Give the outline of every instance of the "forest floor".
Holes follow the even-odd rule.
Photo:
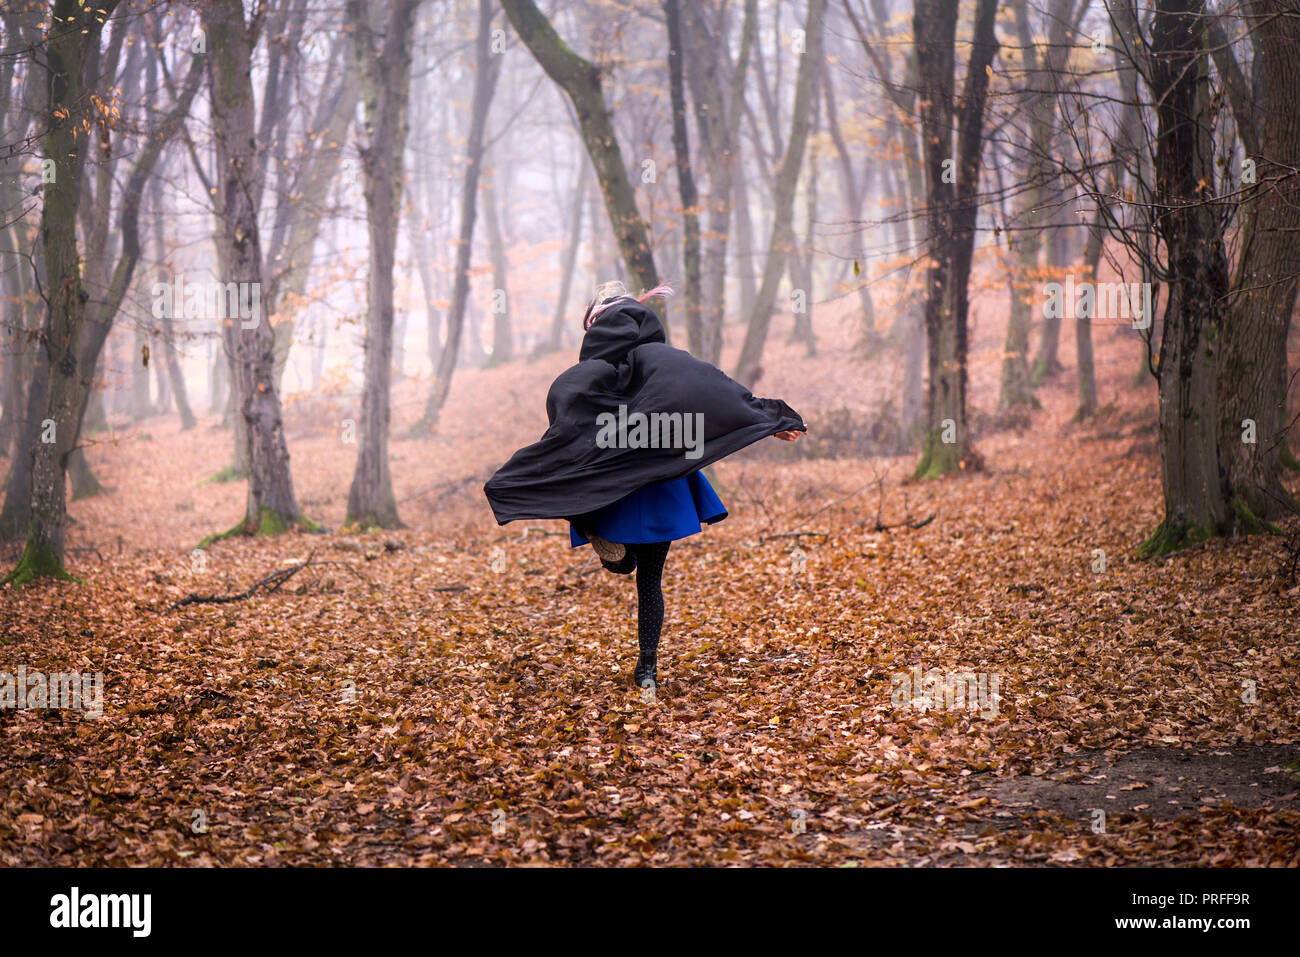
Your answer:
[[[428,384],[406,380],[395,388],[393,467],[403,531],[226,540],[194,553],[203,536],[232,526],[242,513],[243,485],[205,482],[229,461],[230,436],[212,416],[185,434],[171,417],[118,425],[87,451],[110,494],[72,503],[71,570],[83,580],[0,591],[0,670],[103,672],[103,716],[56,710],[0,710],[0,865],[656,864],[981,865],[1300,865],[1300,583],[1285,574],[1278,537],[1212,542],[1162,561],[1140,561],[1134,550],[1161,517],[1153,382],[1132,383],[1139,359],[1132,336],[1098,330],[1101,414],[1083,427],[1069,424],[1075,403],[1071,349],[1028,430],[993,431],[986,422],[996,400],[1001,324],[977,313],[970,378],[983,470],[944,481],[908,483],[915,455],[811,458],[774,441],[719,463],[713,477],[731,517],[671,549],[665,583],[667,609],[657,694],[648,701],[630,683],[636,653],[633,584],[601,570],[588,549],[571,550],[558,521],[496,527],[480,489],[491,469],[544,430],[544,390],[572,353],[458,376],[439,437],[404,439]],[[756,393],[783,396],[814,424],[843,406],[864,421],[887,414],[896,357],[853,360],[843,348],[849,334],[829,318],[818,358],[776,341]],[[327,391],[286,404],[295,479],[304,512],[334,529],[341,520],[355,452],[340,436],[355,399]],[[919,690],[900,693],[900,677],[975,672],[997,696],[968,707],[930,708]],[[189,594],[233,594],[310,558],[283,586],[223,604],[177,604]]]

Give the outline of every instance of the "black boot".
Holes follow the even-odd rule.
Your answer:
[[[602,558],[601,561],[603,567],[607,570],[614,573],[626,575],[631,573],[635,570],[636,564],[636,557],[634,551],[628,547],[622,560],[615,562],[608,561]]]
[[[657,686],[657,655],[641,652],[634,673],[634,683],[641,688]]]

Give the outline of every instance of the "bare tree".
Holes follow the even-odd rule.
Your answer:
[[[801,54],[796,82],[789,138],[775,180],[773,200],[773,220],[763,277],[752,312],[748,318],[746,334],[735,373],[737,380],[753,385],[761,375],[761,361],[775,303],[777,287],[785,271],[785,263],[794,241],[793,219],[795,191],[802,165],[811,118],[815,82],[819,71],[827,0],[810,0],[803,33],[805,46]]]
[[[976,8],[973,39],[958,119],[955,158],[952,135],[956,6],[937,0],[917,0],[913,14],[920,87],[920,115],[928,190],[927,233],[931,264],[925,311],[928,352],[927,434],[922,457],[915,474],[919,478],[947,475],[975,464],[967,423],[967,334],[968,282],[972,258],[984,114],[991,65],[999,47],[995,32],[996,0],[979,0]],[[956,160],[955,176],[945,177],[945,167],[951,171]]]
[[[744,107],[744,86],[752,48],[757,40],[757,0],[746,0],[737,62],[731,67],[722,30],[710,30],[700,4],[686,3],[684,9],[683,49],[690,52],[689,69],[701,148],[709,176],[707,237],[703,242],[700,284],[700,304],[701,320],[697,341],[689,342],[691,351],[715,365],[720,360],[725,301],[726,258],[731,225],[735,173],[738,165],[739,129]]]
[[[414,17],[420,0],[391,0],[385,7],[363,9],[361,0],[347,0],[347,12],[361,67],[365,138],[360,150],[363,163],[370,255],[364,386],[359,434],[358,458],[348,498],[346,525],[400,528],[392,485],[388,450],[391,402],[394,294],[393,275],[403,176],[403,159],[407,134]],[[380,36],[371,25],[371,12],[383,17]]]
[[[644,289],[653,288],[659,281],[648,231],[638,209],[634,192],[605,100],[599,68],[573,51],[560,37],[532,0],[502,0],[502,6],[518,35],[550,78],[560,86],[574,106],[585,145],[594,167],[621,256],[629,275]]]
[[[1017,0],[1015,7],[1016,26],[1025,65],[1023,105],[1028,125],[1019,209],[1013,249],[1015,256],[1013,288],[1002,369],[999,413],[1013,415],[1022,407],[1034,405],[1028,356],[1029,337],[1037,301],[1039,260],[1050,206],[1050,188],[1059,178],[1053,152],[1057,112],[1052,88],[1066,67],[1070,46],[1066,41],[1073,29],[1073,8],[1087,6],[1086,2],[1076,3],[1072,0],[1050,0],[1044,14],[1047,21],[1046,43],[1040,51],[1034,40],[1034,29],[1030,21],[1028,0]]]
[[[263,273],[257,212],[262,189],[252,85],[252,57],[264,7],[246,23],[241,0],[203,0],[202,17],[208,36],[208,58],[212,95],[212,119],[217,165],[217,247],[221,273],[227,283],[238,283],[244,312],[251,311],[252,288],[261,288]],[[232,388],[245,433],[244,446],[249,467],[245,516],[230,532],[271,535],[294,525],[315,526],[301,515],[294,491],[275,372],[274,332],[260,314],[248,322],[228,318],[223,321],[222,338],[232,365]]]
[[[493,10],[491,0],[479,0],[478,28],[475,47],[475,74],[470,126],[466,144],[466,164],[461,196],[460,223],[454,272],[452,300],[446,323],[446,341],[438,361],[423,415],[412,431],[416,434],[426,434],[436,430],[439,416],[447,398],[458,359],[469,291],[469,278],[477,204],[478,187],[485,151],[485,132],[490,107],[500,72],[500,58],[491,52],[491,26]]]
[[[685,88],[682,63],[684,51],[680,0],[663,0],[668,34],[668,58],[674,151],[683,222],[683,295],[688,348],[697,355],[703,354],[704,346],[700,299],[701,275],[701,240],[698,210],[699,197],[691,162],[686,115]]]
[[[549,335],[539,350],[556,351],[563,347],[565,322],[568,317],[567,306],[570,297],[582,234],[583,208],[588,189],[590,175],[588,163],[584,162],[579,164],[572,196],[569,205],[569,232],[566,240],[561,267],[561,288],[556,301]],[[688,294],[687,310],[689,318],[691,306]]]
[[[511,302],[508,285],[508,264],[499,206],[500,202],[500,192],[497,188],[497,178],[505,173],[502,164],[494,164],[484,189],[485,215],[489,245],[489,254],[493,271],[493,289],[491,307],[493,318],[493,343],[488,365],[495,365],[510,361],[514,358],[513,332],[511,322]]]

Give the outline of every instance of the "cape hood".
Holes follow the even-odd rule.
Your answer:
[[[556,378],[545,401],[550,426],[538,442],[519,450],[485,483],[484,492],[500,525],[519,519],[572,519],[602,507],[648,485],[685,476],[759,440],[785,430],[807,431],[801,416],[782,400],[758,398],[717,368],[667,344],[660,320],[652,310],[630,297],[622,297],[605,308],[583,338],[578,362]],[[689,447],[674,439],[670,448],[618,447],[639,444],[666,434],[686,437]],[[669,432],[667,416],[655,413],[677,414],[686,431]],[[624,423],[628,441],[609,442],[616,422]],[[632,427],[639,421],[655,421],[663,430],[645,429],[639,438]]]

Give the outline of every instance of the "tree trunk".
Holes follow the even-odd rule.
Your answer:
[[[737,139],[736,161],[740,174],[733,177],[735,183],[733,208],[736,219],[737,238],[732,272],[738,277],[740,290],[738,314],[743,317],[751,314],[757,295],[757,285],[754,267],[755,256],[753,242],[755,232],[749,208],[747,181],[739,148],[741,142]]]
[[[65,472],[69,453],[75,446],[82,394],[81,378],[90,379],[94,369],[80,366],[80,348],[88,296],[82,281],[76,230],[81,189],[81,175],[86,155],[85,137],[79,136],[90,106],[85,82],[87,62],[98,47],[102,25],[116,6],[116,0],[102,0],[98,9],[83,10],[76,0],[53,0],[52,20],[56,25],[46,34],[46,68],[49,96],[44,156],[56,166],[55,180],[45,184],[40,228],[47,279],[48,299],[28,416],[30,438],[31,508],[24,549],[16,567],[4,580],[18,585],[42,577],[70,578],[64,567],[66,512]]]
[[[0,417],[0,457],[16,458],[19,452],[19,437],[22,431],[23,417],[23,399],[26,394],[30,345],[27,340],[22,275],[25,266],[15,264],[4,270],[0,277],[0,288],[4,314],[13,318],[0,341],[0,354],[3,358],[3,395],[0,401],[3,407]],[[5,232],[16,231],[16,225]]]
[[[1077,315],[1076,320],[1076,345],[1079,404],[1072,420],[1081,422],[1089,418],[1096,412],[1098,404],[1095,377],[1095,364],[1090,315]],[[1084,273],[1089,282],[1096,282],[1105,236],[1104,228],[1098,223],[1089,228],[1084,255]]]
[[[232,530],[250,534],[271,534],[304,522],[295,496],[275,374],[274,335],[266,316],[252,314],[252,294],[262,288],[262,263],[256,200],[262,189],[257,174],[257,149],[252,82],[252,48],[241,0],[208,0],[202,11],[208,36],[213,131],[217,162],[217,246],[223,281],[240,283],[241,313],[250,312],[250,320],[226,319],[222,327],[223,340],[232,361],[232,390],[237,399],[237,418],[244,427],[244,446],[248,459],[248,484],[244,519]]]
[[[478,30],[476,41],[475,79],[471,107],[471,124],[466,143],[466,168],[461,197],[460,224],[453,283],[452,302],[446,321],[446,342],[439,359],[423,416],[413,430],[417,434],[427,434],[436,431],[440,414],[447,398],[460,351],[460,343],[467,305],[478,187],[484,153],[484,142],[487,118],[500,71],[500,62],[490,51],[493,6],[490,0],[480,0]]]
[[[730,79],[728,93],[725,101],[720,68],[722,42],[710,32],[697,4],[687,3],[683,9],[685,17],[684,49],[690,51],[689,65],[702,150],[709,171],[708,236],[703,240],[700,284],[701,326],[697,355],[714,365],[720,363],[725,312],[726,253],[731,226],[733,187],[739,140],[739,124],[743,111],[744,83],[750,52],[757,35],[757,0],[746,0],[740,51]]]
[[[804,31],[806,46],[801,56],[797,75],[790,136],[776,178],[773,199],[773,221],[762,282],[752,311],[748,318],[746,334],[734,376],[738,381],[752,386],[761,376],[761,361],[771,320],[778,285],[785,270],[785,260],[793,244],[793,209],[795,190],[801,169],[810,124],[816,78],[821,57],[826,0],[810,0]]]
[[[148,364],[151,351],[146,331],[142,325],[137,325],[134,331],[134,345],[131,369],[131,393],[132,397],[131,416],[133,421],[140,421],[153,415],[154,411],[151,400],[150,371]]]
[[[605,100],[599,67],[576,54],[565,44],[532,0],[502,0],[501,4],[518,35],[550,78],[562,88],[574,106],[586,148],[600,184],[610,222],[629,276],[645,290],[653,288],[659,281],[647,228],[638,211],[635,195]]]
[[[297,191],[291,199],[282,199],[283,215],[292,217],[290,224],[282,226],[288,237],[283,241],[284,263],[276,285],[274,307],[295,310],[307,292],[316,245],[326,218],[321,211],[304,207],[326,196],[341,167],[344,145],[361,96],[360,72],[349,62],[343,70],[337,91],[329,102],[328,120],[321,134],[303,144],[302,150],[307,153],[306,168]],[[283,378],[293,340],[295,317],[291,314],[281,318],[273,325],[275,348],[275,371],[277,390],[283,395]]]
[[[792,303],[793,321],[789,338],[790,343],[804,342],[807,356],[812,357],[816,355],[816,340],[813,328],[813,312],[815,299],[814,280],[814,250],[817,198],[818,160],[817,151],[811,151],[807,160],[804,195],[806,203],[806,221],[802,249],[795,249],[790,259],[789,271],[792,289]],[[825,73],[824,62],[819,71],[819,79],[814,84],[814,98],[810,135],[816,137],[820,124],[820,89]],[[802,289],[802,301],[794,300],[794,294]]]
[[[5,481],[5,496],[0,515],[0,542],[14,542],[26,536],[31,514],[31,488],[32,448],[40,439],[40,419],[31,417],[43,409],[45,400],[38,391],[49,379],[41,380],[36,376],[40,347],[27,338],[30,332],[39,330],[43,322],[43,311],[35,290],[37,278],[44,286],[42,245],[35,243],[32,252],[37,275],[30,275],[26,269],[13,270],[19,281],[22,307],[13,313],[19,317],[18,332],[22,334],[22,350],[15,355],[21,375],[21,382],[11,381],[14,416],[13,422],[12,455]]]
[[[164,338],[159,336],[155,339],[151,357],[151,362],[157,389],[157,399],[155,405],[156,414],[165,415],[171,410],[173,403],[170,385],[166,371],[166,347]]]
[[[1230,530],[1230,514],[1220,471],[1216,435],[1215,364],[1222,335],[1228,275],[1220,228],[1211,190],[1213,181],[1209,84],[1203,36],[1204,0],[1157,0],[1148,66],[1158,123],[1155,166],[1157,215],[1154,223],[1168,250],[1169,294],[1159,355],[1159,412],[1164,520],[1142,547],[1143,554],[1158,555]]]
[[[832,73],[823,63],[823,98],[826,109],[828,130],[839,160],[843,191],[848,211],[847,218],[856,223],[861,222],[864,189],[860,188],[854,171],[852,157],[842,134],[838,119]],[[880,347],[881,337],[876,327],[876,317],[869,285],[869,275],[864,228],[854,228],[852,235],[852,256],[861,312],[859,319],[860,331],[858,345],[863,352],[873,352]],[[809,180],[811,190],[816,178],[815,172]]]
[[[1016,25],[1026,69],[1024,105],[1029,117],[1029,134],[1023,174],[1024,189],[1018,214],[1011,305],[1005,344],[998,409],[1001,416],[1013,421],[1025,407],[1036,406],[1031,385],[1038,380],[1032,376],[1028,359],[1029,338],[1035,315],[1041,307],[1043,282],[1040,272],[1040,255],[1049,214],[1050,186],[1055,180],[1053,148],[1056,126],[1056,97],[1051,90],[1067,64],[1071,0],[1053,0],[1044,13],[1049,28],[1041,52],[1035,45],[1028,0],[1018,0],[1015,10]],[[1040,355],[1050,354],[1054,362],[1059,340],[1059,318],[1045,317]],[[1045,359],[1044,370],[1051,369]]]
[[[1300,276],[1300,206],[1300,191],[1293,172],[1300,167],[1300,112],[1295,108],[1300,91],[1300,27],[1291,4],[1275,0],[1253,0],[1249,7],[1257,47],[1253,67],[1261,100],[1245,117],[1256,124],[1257,147],[1246,151],[1256,164],[1256,185],[1244,185],[1240,255],[1227,307],[1217,381],[1219,455],[1231,503],[1244,531],[1259,531],[1268,520],[1294,511],[1294,502],[1282,483],[1283,453],[1287,452],[1287,339]]]
[[[684,272],[683,296],[688,349],[697,356],[703,355],[704,343],[700,296],[701,292],[701,239],[698,210],[699,197],[692,168],[688,135],[682,61],[683,49],[680,0],[663,0],[669,39],[668,65],[672,111],[672,133],[683,222],[683,237],[682,252]]]
[[[195,427],[197,423],[188,399],[187,387],[175,342],[175,330],[173,320],[168,316],[162,320],[164,345],[168,373],[182,425],[182,431],[187,431]]]
[[[360,423],[358,457],[348,498],[346,525],[354,527],[402,528],[393,491],[388,451],[390,419],[394,313],[394,272],[397,231],[400,216],[404,150],[408,133],[408,113],[415,12],[421,0],[391,0],[383,13],[386,21],[381,37],[373,35],[368,14],[360,0],[347,0],[346,8],[360,60],[365,137],[360,149],[364,171],[370,258],[364,388]]]
[[[984,110],[991,64],[999,46],[994,29],[995,0],[979,0],[975,15],[974,35],[958,123],[955,185],[943,182],[944,161],[952,162],[953,77],[956,7],[939,0],[917,0],[913,17],[920,77],[920,116],[929,196],[928,243],[931,263],[925,314],[928,347],[927,436],[916,478],[940,477],[976,464],[966,422],[968,281],[972,258]]]
[[[499,196],[495,184],[499,168],[489,177],[484,192],[485,216],[489,245],[489,253],[493,269],[493,287],[491,301],[491,313],[493,317],[493,343],[490,364],[495,365],[511,361],[514,356],[513,339],[510,314],[511,307],[508,285],[508,265],[498,206]]]
[[[328,324],[324,317],[318,317],[316,324],[315,348],[312,359],[312,392],[319,392],[328,340]]]
[[[565,323],[568,317],[567,307],[571,292],[581,240],[584,201],[587,193],[589,177],[589,166],[585,162],[580,164],[571,207],[570,229],[561,266],[562,281],[549,336],[545,348],[549,351],[557,351],[563,347]]]
[[[227,404],[228,372],[228,364],[223,347],[219,340],[214,343],[210,340],[208,360],[209,400],[209,415],[224,414]],[[219,427],[226,427],[224,420]]]
[[[426,327],[426,353],[432,370],[437,370],[441,349],[441,312],[436,303],[439,298],[439,285],[435,276],[434,249],[440,249],[440,217],[436,213],[444,204],[434,195],[436,180],[429,166],[430,149],[413,147],[412,191],[411,202],[407,205],[409,242],[419,278],[424,302]],[[431,113],[431,95],[423,80],[413,78],[414,90],[412,104],[415,118],[414,129],[423,130],[428,127]],[[444,121],[448,117],[444,101]]]
[[[1058,314],[1043,316],[1042,332],[1030,376],[1031,385],[1038,386],[1047,379],[1058,376],[1063,369],[1059,357],[1061,318]],[[1068,237],[1058,222],[1047,239],[1046,266],[1053,276],[1063,267],[1073,264]],[[1059,206],[1059,195],[1051,197],[1048,201],[1053,207]]]
[[[187,431],[195,427],[197,423],[189,402],[187,386],[180,363],[176,343],[173,310],[164,313],[161,322],[162,329],[161,344],[166,368],[177,410],[182,422],[182,431]],[[155,257],[160,269],[160,280],[165,282],[169,279],[162,268],[167,262],[166,236],[161,192],[155,180],[151,204],[153,208]]]

